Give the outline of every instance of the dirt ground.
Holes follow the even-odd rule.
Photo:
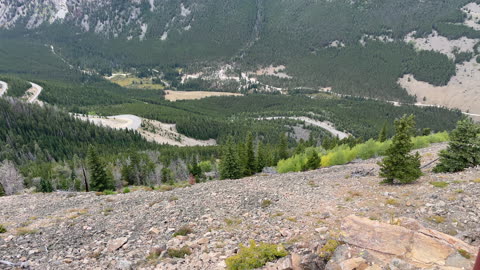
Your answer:
[[[166,91],[165,92],[165,99],[170,101],[187,100],[192,100],[201,99],[206,97],[217,96],[241,96],[243,95],[238,93],[220,92],[198,91],[178,91],[168,90]]]

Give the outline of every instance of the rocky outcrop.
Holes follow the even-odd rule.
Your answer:
[[[342,239],[346,245],[339,247],[325,269],[334,270],[373,269],[377,267],[395,269],[422,269],[426,268],[439,269],[472,269],[477,249],[456,238],[437,231],[426,228],[413,219],[403,218],[393,221],[393,225],[352,215],[344,219],[341,228],[343,235]]]

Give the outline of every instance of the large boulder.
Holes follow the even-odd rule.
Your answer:
[[[344,219],[341,228],[345,246],[338,249],[328,264],[326,269],[335,270],[367,269],[366,264],[370,267],[377,267],[393,269],[421,269],[426,268],[445,269],[472,269],[477,249],[454,237],[424,227],[414,220],[403,218],[398,220],[393,224],[384,223],[352,215]],[[353,265],[357,267],[348,267]]]

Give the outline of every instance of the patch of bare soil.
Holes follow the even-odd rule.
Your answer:
[[[167,124],[159,122],[159,121],[143,119],[142,126],[138,131],[139,131],[141,135],[149,141],[155,142],[161,144],[165,144],[184,147],[187,146],[211,146],[216,145],[216,141],[214,139],[203,141],[205,140],[198,140],[191,138],[179,133],[178,132],[175,124]]]
[[[416,80],[412,75],[406,75],[398,80],[398,83],[412,95],[416,95],[419,103],[433,104],[450,108],[457,108],[463,111],[475,114],[480,114],[480,67],[475,58],[470,61],[457,65],[457,75],[453,77],[446,86],[434,86],[428,83]]]
[[[198,91],[178,91],[168,90],[166,91],[165,92],[165,99],[170,101],[187,100],[193,100],[200,99],[208,97],[217,96],[241,96],[243,95],[238,93],[222,92]]]

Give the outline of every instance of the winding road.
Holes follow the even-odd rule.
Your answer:
[[[319,121],[311,118],[305,117],[266,117],[262,118],[259,118],[259,120],[265,120],[286,119],[291,119],[305,122],[307,124],[311,124],[309,125],[320,127],[326,130],[332,134],[333,136],[337,136],[339,139],[343,139],[349,137],[350,135],[344,132],[338,130],[331,124],[332,123]]]
[[[74,115],[74,116],[80,119],[87,121],[87,120],[97,125],[110,127],[115,129],[119,129],[138,130],[141,126],[142,120],[143,119],[137,116],[128,114],[122,115],[109,116],[107,117],[92,116]]]
[[[8,89],[8,84],[6,82],[2,81],[0,81],[0,97],[4,95]]]
[[[37,100],[43,89],[44,88],[39,85],[31,82],[29,83],[33,86],[31,88],[26,91],[25,97],[28,103],[41,103]]]

